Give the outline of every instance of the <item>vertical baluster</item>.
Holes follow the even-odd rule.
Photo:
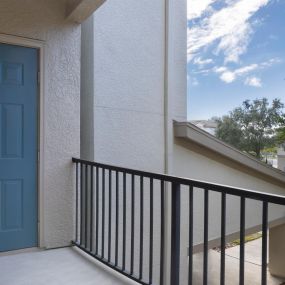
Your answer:
[[[164,249],[165,239],[164,241],[165,237],[165,202],[165,192],[164,194],[165,189],[164,187],[165,183],[162,179],[161,182],[161,188],[160,192],[161,207],[161,211],[160,216],[161,220],[160,239],[160,285],[163,285],[164,283],[164,269],[163,271],[164,265],[164,253],[165,247]]]
[[[134,271],[134,229],[135,213],[135,209],[134,211],[135,205],[135,178],[133,174],[132,173],[131,180],[131,265],[130,274],[133,275]]]
[[[96,167],[96,226],[95,224],[96,230],[96,234],[95,232],[96,237],[95,252],[96,255],[98,255],[98,246],[99,242],[98,238],[99,232],[99,169],[100,168]]]
[[[268,284],[267,283],[267,242],[268,236],[267,238],[268,230],[268,204],[267,202],[263,202],[262,229],[262,277],[261,281],[262,280],[261,284],[264,285]]]
[[[225,256],[226,238],[226,194],[224,193],[222,193],[221,200],[221,255],[220,274],[220,283],[221,285],[225,285]]]
[[[126,174],[124,171],[123,176],[123,240],[122,257],[122,268],[123,272],[125,270],[126,258]]]
[[[85,248],[89,247],[88,246],[88,214],[88,166],[86,163],[85,168],[85,206],[84,204],[85,210],[84,228],[85,230]]]
[[[203,285],[207,285],[208,283],[208,223],[209,217],[208,213],[209,207],[209,193],[208,189],[205,189],[204,192],[204,246],[203,269]]]
[[[91,179],[90,180],[90,252],[94,251],[93,250],[93,205],[94,201],[93,194],[93,177],[93,166],[89,166],[91,167],[90,172]]]
[[[172,206],[171,233],[171,284],[180,284],[180,272],[179,274],[180,266],[180,227],[181,205],[181,188],[180,184],[176,183],[172,183]]]
[[[83,201],[84,203],[83,198],[83,165],[81,162],[80,167],[80,244],[82,247],[83,243],[83,210],[84,208]]]
[[[76,225],[75,232],[75,242],[77,243],[79,241],[78,238],[78,223],[79,225],[78,217],[79,211],[78,206],[79,208],[78,204],[79,196],[79,184],[78,186],[79,180],[78,182],[79,178],[79,174],[78,173],[79,169],[77,161],[76,164],[76,205],[75,222],[75,227]]]
[[[144,218],[143,220],[144,212],[144,187],[143,182],[144,184],[143,177],[144,176],[140,176],[140,247],[139,266],[139,279],[142,279],[143,275],[143,240]]]
[[[241,197],[240,206],[240,262],[239,283],[240,285],[244,285],[244,265],[245,247],[245,198],[243,197]]]
[[[119,231],[118,233],[119,216],[119,174],[117,170],[116,172],[116,215],[115,220],[116,218],[115,233],[115,266],[119,265],[118,264],[118,237]]]
[[[188,251],[189,256],[188,273],[188,284],[191,285],[192,285],[193,275],[193,211],[193,186],[189,186],[189,253]]]
[[[150,237],[149,246],[149,284],[152,284],[153,274],[153,222],[154,224],[153,219],[153,178],[150,178],[150,234],[149,239]]]
[[[108,228],[108,262],[112,261],[111,260],[111,234],[112,216],[112,172],[113,171],[109,170],[109,212],[108,217],[109,215]]]
[[[102,226],[101,235],[101,257],[104,258],[105,248],[105,170],[106,169],[102,168],[102,223],[101,228]]]

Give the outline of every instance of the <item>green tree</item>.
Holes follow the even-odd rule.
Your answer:
[[[285,127],[280,127],[282,128],[278,129],[277,134],[277,142],[278,144],[282,144],[285,143]]]
[[[282,126],[278,128],[277,131],[277,137],[276,135],[277,144],[284,144],[285,142],[285,115],[283,115],[280,120],[280,125]]]
[[[283,110],[284,104],[278,99],[273,99],[271,106],[266,98],[251,101],[247,100],[243,102],[242,106],[236,108],[229,113],[230,114],[216,120],[217,122],[216,136],[220,139],[232,145],[241,150],[254,155],[259,158],[261,157],[261,150],[267,147],[272,147],[276,142],[276,128],[280,127],[282,119],[284,115]]]

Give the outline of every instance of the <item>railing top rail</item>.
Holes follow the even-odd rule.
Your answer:
[[[216,192],[225,193],[231,195],[253,199],[281,205],[285,205],[285,196],[273,194],[266,193],[240,188],[218,184],[214,184],[207,182],[180,177],[163,174],[155,173],[127,168],[111,165],[90,161],[77,158],[72,158],[73,163],[81,163],[87,165],[119,172],[131,174],[137,176],[141,176],[154,179],[161,180],[167,182],[175,183],[188,186],[192,186],[198,188],[210,190]],[[284,195],[285,195],[285,188],[284,190]]]

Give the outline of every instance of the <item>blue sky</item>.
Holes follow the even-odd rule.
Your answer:
[[[245,100],[266,97],[271,101],[275,98],[280,98],[285,104],[285,0],[188,0],[188,40],[187,47],[188,57],[187,74],[188,90],[188,119],[207,119],[213,116],[221,116],[239,105]]]

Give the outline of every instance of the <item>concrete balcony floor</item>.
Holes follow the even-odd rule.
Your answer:
[[[32,252],[23,252],[0,255],[0,285],[103,285],[109,285],[138,284],[107,268],[75,248],[63,248],[43,251],[39,250]],[[246,244],[245,285],[260,285],[261,265],[260,259],[261,239]],[[237,285],[239,273],[239,246],[226,249],[226,285]],[[208,285],[220,285],[219,274],[220,268],[219,266],[220,254],[213,250],[209,250],[209,280]],[[202,285],[202,277],[203,253],[194,255],[194,264],[193,285]],[[268,273],[268,285],[280,285],[284,280],[275,278]],[[181,284],[187,284],[186,280],[187,278],[182,277]]]
[[[91,260],[88,256],[74,248],[60,248],[62,249],[44,250],[46,251],[39,250],[32,252],[13,253],[0,256],[0,285],[83,285],[112,285],[137,284],[116,273],[114,273],[108,269],[103,269],[101,265],[96,261]]]

